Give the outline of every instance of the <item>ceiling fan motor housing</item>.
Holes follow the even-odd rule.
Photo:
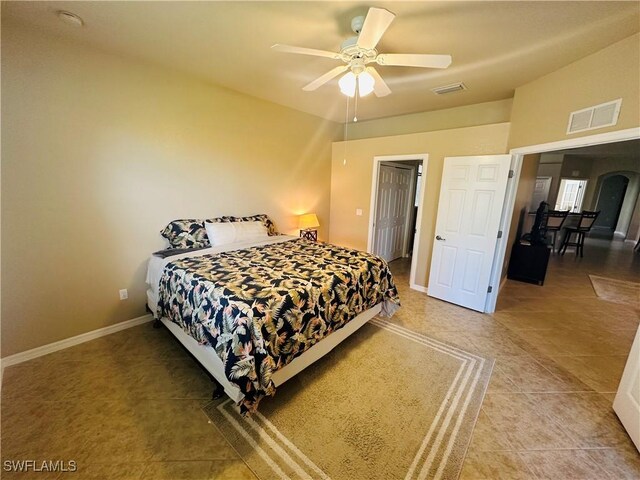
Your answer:
[[[342,43],[340,52],[341,58],[344,62],[351,65],[354,60],[361,59],[364,64],[375,61],[378,52],[374,49],[369,50],[361,48],[357,45],[358,37],[355,37],[350,37]]]

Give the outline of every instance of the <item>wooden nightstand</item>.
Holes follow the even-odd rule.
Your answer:
[[[317,230],[315,229],[306,229],[300,231],[300,237],[308,240],[317,242]]]

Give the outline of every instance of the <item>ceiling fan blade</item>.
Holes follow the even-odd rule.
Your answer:
[[[389,95],[392,91],[390,89],[376,70],[372,67],[367,67],[365,70],[371,74],[375,81],[374,86],[374,92],[377,97],[381,97]]]
[[[349,68],[348,65],[338,66],[311,82],[302,89],[308,91],[313,91],[315,90],[335,77],[344,72]]]
[[[285,53],[302,54],[307,55],[324,57],[336,59],[340,59],[341,58],[339,53],[322,50],[300,47],[286,45],[280,44],[275,44],[270,47],[274,50]]]
[[[368,12],[363,24],[362,29],[358,37],[357,43],[358,47],[369,50],[373,49],[378,43],[380,39],[394,19],[396,15],[386,9],[371,7]]]
[[[436,68],[446,68],[451,64],[452,58],[450,55],[415,54],[414,54],[381,54],[376,57],[376,62],[381,65],[388,66],[406,66],[413,67]]]

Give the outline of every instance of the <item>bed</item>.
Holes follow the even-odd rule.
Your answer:
[[[255,411],[261,398],[274,394],[277,387],[328,352],[376,315],[391,316],[400,304],[393,278],[385,261],[368,253],[283,235],[205,248],[180,250],[150,257],[147,275],[147,299],[150,310],[214,377],[228,396],[238,404],[243,414]]]

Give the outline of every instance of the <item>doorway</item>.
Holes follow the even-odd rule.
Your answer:
[[[406,155],[378,156],[374,157],[372,181],[369,225],[367,251],[380,256],[387,261],[392,261],[398,258],[411,258],[410,279],[410,288],[421,290],[425,288],[415,283],[415,277],[420,240],[422,206],[425,190],[428,155],[424,154]]]
[[[560,182],[560,186],[557,201],[555,207],[556,210],[568,211],[572,213],[578,213],[582,211],[582,207],[587,184],[587,180],[579,180],[562,178]]]
[[[615,174],[603,179],[598,197],[596,209],[600,213],[593,227],[608,230],[611,234],[615,231],[620,215],[629,183],[629,178],[620,174]]]
[[[604,148],[612,144],[621,144],[627,142],[640,142],[640,128],[631,128],[624,130],[616,131],[542,144],[512,149],[510,154],[513,154],[512,166],[514,181],[508,184],[501,222],[501,228],[506,234],[500,239],[494,260],[494,266],[491,280],[492,284],[501,284],[503,267],[508,260],[506,256],[510,228],[516,202],[516,198],[524,157],[528,155],[534,155],[571,149],[602,146]],[[630,208],[624,209],[624,222],[627,227],[626,231],[633,235],[638,226],[634,209],[634,205],[640,201],[638,194],[640,190],[640,183],[634,189],[633,195],[626,194],[624,203],[626,207],[628,203]],[[499,289],[494,289],[487,298],[486,312],[490,313],[495,311]],[[633,223],[633,231],[629,227]]]
[[[378,188],[376,196],[376,208],[374,226],[374,236],[373,253],[381,257],[388,262],[407,256],[408,252],[408,240],[412,214],[411,205],[412,194],[414,189],[415,168],[411,165],[389,162],[379,164],[378,179]]]

